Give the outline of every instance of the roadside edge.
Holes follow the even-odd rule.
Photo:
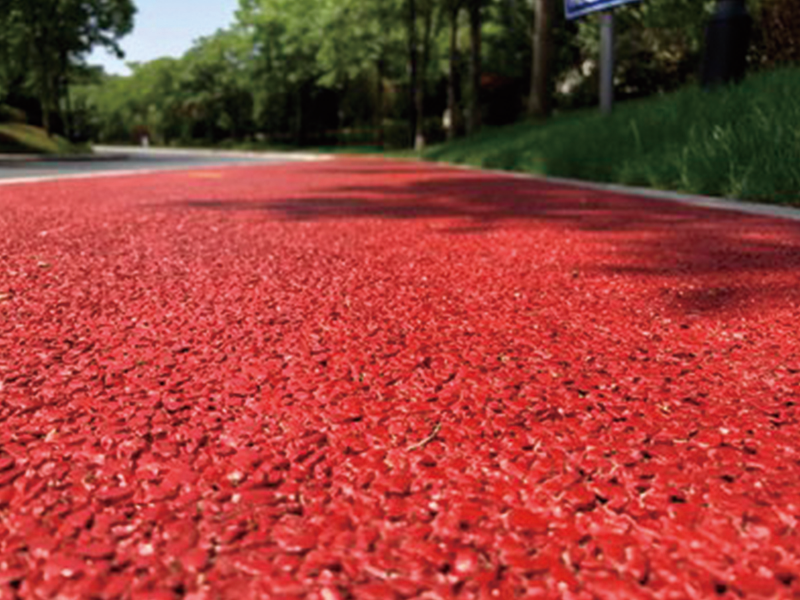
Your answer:
[[[582,180],[492,169],[441,162],[424,162],[472,172],[490,173],[494,175],[523,180],[549,182],[587,190],[614,193],[651,200],[671,202],[714,210],[731,211],[760,216],[800,221],[800,208],[769,204],[765,204],[729,198],[696,195],[657,189],[586,181]]]

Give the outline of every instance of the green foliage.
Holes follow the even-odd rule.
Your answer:
[[[135,7],[130,0],[5,0],[0,15],[0,102],[37,98],[40,120],[49,132],[55,119],[59,129],[68,129],[62,103],[72,75],[79,69],[85,56],[96,46],[103,46],[121,56],[117,40],[132,29]]]
[[[149,131],[170,132],[177,125],[169,120],[169,115],[174,115],[177,108],[175,90],[180,72],[178,61],[166,58],[139,65],[133,65],[133,75],[129,77],[105,77],[100,84],[73,87],[74,104],[91,114],[88,125],[93,137],[101,140],[132,141],[135,126]]]
[[[696,79],[702,54],[705,25],[714,7],[714,0],[649,0],[621,7],[615,11],[617,37],[616,64],[617,96],[622,99],[641,97],[674,90]],[[575,40],[579,59],[561,78],[561,104],[569,106],[584,106],[596,102],[599,48],[599,21],[596,15],[578,21]]]
[[[310,89],[322,74],[317,57],[323,42],[319,8],[320,0],[242,0],[239,15],[240,24],[250,37],[250,42],[255,52],[250,66],[254,77],[260,84],[253,92],[256,119],[265,130],[278,132],[288,125],[300,142],[306,129],[306,116],[310,109]]]
[[[137,142],[142,135],[147,135],[153,142],[163,144],[200,142],[211,143],[230,137],[243,137],[253,130],[253,113],[252,66],[247,59],[250,48],[247,38],[238,32],[221,31],[214,35],[203,38],[181,59],[166,58],[132,66],[133,74],[128,77],[105,77],[100,84],[79,86],[73,89],[76,104],[87,109],[93,137],[103,141]]]
[[[423,106],[418,135],[434,140],[443,138],[443,115],[453,102],[455,127],[470,122],[472,90],[470,49],[474,40],[469,9],[480,7],[482,42],[481,114],[487,125],[517,121],[528,106],[533,56],[531,40],[535,17],[533,0],[381,0],[241,0],[235,25],[199,41],[185,56],[135,66],[132,76],[74,85],[77,125],[103,141],[133,141],[146,132],[155,143],[233,143],[322,145],[383,142],[393,146],[409,144],[409,124]],[[693,82],[699,70],[706,24],[715,0],[649,0],[617,9],[617,96],[626,100],[670,92]],[[566,23],[558,0],[552,0],[559,8],[553,16],[552,87],[556,111],[591,106],[597,103],[598,25],[596,17]],[[764,49],[767,39],[778,39],[769,17],[796,0],[749,0],[760,34],[751,63],[766,66],[775,62]],[[452,14],[456,8],[456,53],[450,53]],[[416,54],[419,76],[412,82],[411,57]],[[795,45],[779,42],[784,54]],[[416,15],[412,32],[410,16],[412,5]],[[0,70],[0,90],[4,80]]]
[[[800,204],[800,105],[795,101],[800,95],[800,70],[793,68],[753,76],[739,86],[707,92],[694,87],[666,96],[625,103],[610,117],[604,117],[595,111],[582,111],[558,117],[545,125],[525,124],[490,130],[476,137],[433,148],[423,155],[429,159],[555,176],[637,185],[688,192],[785,203]]]

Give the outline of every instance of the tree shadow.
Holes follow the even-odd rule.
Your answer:
[[[613,249],[614,261],[599,255],[588,271],[595,274],[655,279],[677,287],[671,303],[681,311],[706,312],[751,305],[759,299],[800,301],[796,276],[800,276],[800,222],[750,215],[732,211],[694,207],[671,202],[561,185],[544,180],[524,180],[449,169],[422,169],[417,165],[363,167],[363,162],[346,172],[348,181],[364,181],[364,185],[334,186],[290,199],[266,197],[252,200],[190,199],[171,206],[200,210],[267,213],[273,218],[289,221],[316,221],[372,219],[398,221],[430,221],[436,234],[477,235],[504,230],[555,229]],[[319,169],[341,176],[342,163]],[[691,279],[692,289],[677,290],[678,285]]]

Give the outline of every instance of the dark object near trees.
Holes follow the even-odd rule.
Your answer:
[[[706,29],[706,43],[702,69],[701,80],[703,87],[708,88],[718,85],[739,81],[745,76],[746,59],[753,23],[745,4],[745,0],[718,0],[715,12]]]
[[[756,59],[761,65],[771,68],[780,65],[796,63],[800,65],[800,3],[795,0],[762,0],[759,14],[760,20]]]

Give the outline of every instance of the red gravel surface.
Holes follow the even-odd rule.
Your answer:
[[[308,598],[318,600],[416,598],[800,598],[800,457],[798,447],[800,229],[796,224],[436,167],[368,160],[339,160],[327,163],[226,169],[0,187],[0,599],[23,598]]]

